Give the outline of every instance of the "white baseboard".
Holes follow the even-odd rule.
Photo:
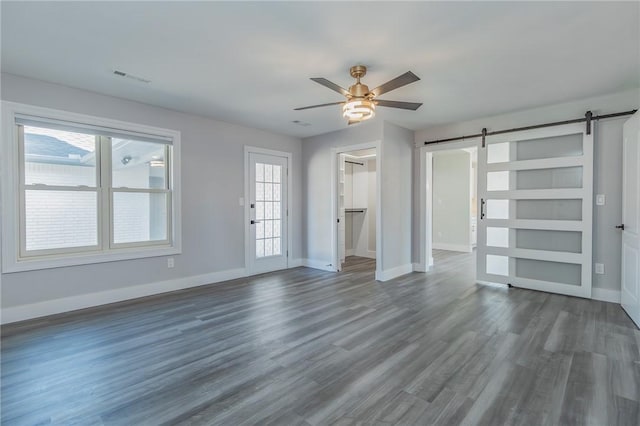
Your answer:
[[[303,266],[303,259],[298,258],[296,259],[291,259],[289,262],[289,268],[292,268],[299,267]]]
[[[617,290],[604,289],[598,288],[592,288],[592,299],[602,301],[616,303],[621,303],[621,291]]]
[[[36,303],[3,308],[0,317],[0,323],[5,324],[51,315],[108,304],[179,290],[222,282],[248,276],[246,268],[238,268],[229,270],[139,285],[105,291],[45,301]],[[304,259],[292,259],[289,263],[289,268],[303,266]]]
[[[451,251],[464,252],[472,252],[472,247],[469,245],[460,244],[438,243],[433,243],[432,248],[435,249]]]
[[[305,266],[310,268],[317,269],[325,271],[334,272],[337,270],[330,264],[331,262],[324,261],[311,259],[302,259],[302,266]]]
[[[354,256],[363,257],[367,258],[376,259],[376,253],[375,251],[371,251],[367,250],[365,251],[354,251]]]
[[[238,268],[229,270],[181,278],[121,288],[100,292],[68,297],[6,308],[2,309],[1,323],[4,324],[77,310],[163,293],[211,284],[247,276],[244,268]]]
[[[416,272],[427,272],[429,268],[430,267],[425,268],[421,263],[417,262],[415,263],[413,263],[413,271]]]
[[[409,273],[413,272],[413,264],[412,263],[385,270],[380,271],[376,271],[375,278],[378,281],[387,281]]]

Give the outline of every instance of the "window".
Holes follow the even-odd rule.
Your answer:
[[[143,257],[178,253],[180,240],[176,217],[180,215],[177,206],[176,144],[179,140],[179,133],[165,130],[143,127],[152,133],[139,132],[141,126],[109,121],[105,127],[104,121],[86,117],[81,122],[76,115],[69,120],[14,113],[9,123],[13,130],[13,156],[17,161],[17,167],[9,167],[14,175],[13,184],[14,216],[14,257],[8,260],[3,256],[3,272]],[[6,244],[2,253],[8,253]]]

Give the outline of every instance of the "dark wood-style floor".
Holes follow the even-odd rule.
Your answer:
[[[414,273],[386,283],[374,282],[372,260],[353,262],[340,274],[301,268],[244,279],[2,327],[2,424],[112,424],[135,425],[151,424],[298,425],[316,424],[523,425],[639,425],[640,411],[640,334],[618,305],[524,290],[474,285],[472,255],[437,252],[435,269],[428,274]]]

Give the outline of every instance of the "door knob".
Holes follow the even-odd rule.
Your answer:
[[[261,221],[255,220],[251,220],[250,223],[253,224],[261,223]]]
[[[626,225],[623,224],[615,226],[616,229],[619,229],[624,231],[625,227],[625,226]]]

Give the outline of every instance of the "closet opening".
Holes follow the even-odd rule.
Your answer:
[[[337,191],[337,250],[338,256],[336,270],[350,272],[376,272],[377,228],[378,185],[377,176],[378,166],[377,161],[376,148],[362,149],[337,153],[338,174],[337,179],[338,186]]]

